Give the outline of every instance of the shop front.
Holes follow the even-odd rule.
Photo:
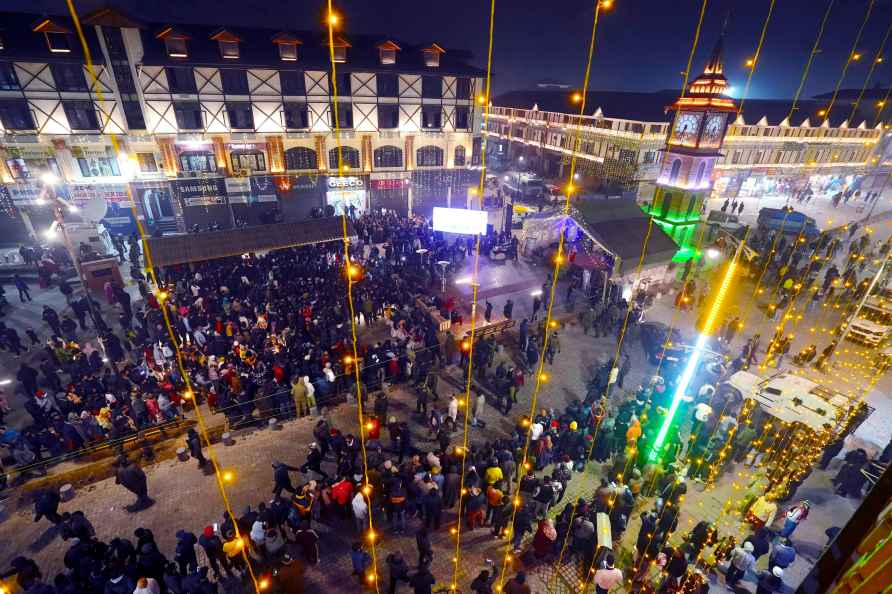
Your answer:
[[[7,153],[6,164],[13,179],[19,182],[26,182],[30,180],[40,180],[43,174],[50,173],[63,180],[62,171],[50,147],[38,146],[28,147],[7,147]]]
[[[176,213],[174,201],[172,200],[170,184],[165,180],[157,181],[143,181],[130,183],[134,199],[147,227],[147,233],[153,234],[159,231],[164,232],[171,232],[179,230],[176,221]]]
[[[67,184],[68,197],[78,208],[83,209],[87,203],[101,201],[105,203],[105,215],[100,221],[112,235],[130,235],[138,231],[125,184]]]
[[[275,223],[279,218],[279,205],[274,176],[261,175],[252,177],[226,178],[225,182],[227,197],[238,226]]]
[[[27,181],[6,185],[6,191],[14,208],[18,210],[24,227],[25,234],[33,237],[36,241],[41,242],[45,241],[45,234],[55,220],[52,203],[43,199],[41,195],[43,190],[38,184]]]
[[[768,196],[794,196],[808,189],[816,196],[824,198],[843,191],[860,187],[862,176],[850,174],[816,173],[809,175],[804,171],[792,175],[777,169],[742,170],[731,175],[723,175],[717,178],[713,190],[713,198],[758,198]]]
[[[203,178],[174,180],[170,182],[174,197],[181,211],[185,227],[188,231],[197,226],[201,230],[212,227],[231,228],[234,220],[233,213],[227,198],[226,185],[223,177],[209,177]]]
[[[407,172],[377,172],[370,174],[369,187],[369,204],[372,211],[386,210],[395,212],[401,216],[407,216],[409,211],[409,190],[411,182],[411,174]]]
[[[467,208],[468,189],[479,181],[479,172],[467,169],[439,169],[437,170],[417,170],[412,172],[412,199],[411,210],[413,214],[429,218],[433,215],[433,207],[447,207],[452,206],[460,208]]]
[[[333,210],[335,215],[347,214],[351,216],[361,216],[369,209],[366,178],[361,176],[329,176],[326,180],[326,196],[325,203],[327,212]]]
[[[7,186],[0,183],[0,246],[5,247],[18,245],[29,241],[31,236],[29,230],[24,221],[19,209],[14,202]]]
[[[283,222],[294,222],[301,221],[311,218],[316,214],[321,214],[325,204],[326,190],[326,177],[318,175],[276,175],[271,177],[274,181],[279,199],[279,208]]]

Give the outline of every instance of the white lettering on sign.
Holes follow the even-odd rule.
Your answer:
[[[362,178],[356,177],[327,177],[328,188],[364,188],[364,183]]]

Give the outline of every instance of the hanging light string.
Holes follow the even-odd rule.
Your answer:
[[[877,112],[873,124],[874,127],[881,122],[881,119],[884,112],[889,101],[890,95],[892,95],[892,86],[889,86],[882,100],[877,103],[876,110]]]
[[[570,217],[572,196],[575,190],[573,181],[581,140],[582,121],[584,117],[598,27],[601,11],[611,8],[613,0],[595,0],[592,29],[588,51],[581,94],[580,105],[570,161],[570,166],[563,211],[563,217],[557,251],[555,256],[543,333],[543,344],[537,368],[535,385],[531,395],[529,414],[530,422],[535,415],[538,395],[547,376],[544,372],[545,358],[553,323],[553,311],[557,282],[563,260],[564,247],[568,221]],[[522,471],[527,463],[532,427],[531,421],[527,426],[521,458],[514,488],[514,496],[511,517],[508,526],[510,530],[503,557],[498,581],[495,589],[498,593],[503,590],[508,563],[511,559],[511,543],[517,511],[521,503],[518,493]]]
[[[466,377],[464,400],[464,413],[461,458],[460,483],[458,499],[458,509],[459,513],[455,528],[455,548],[453,558],[453,571],[451,585],[451,591],[457,590],[461,560],[461,547],[462,525],[461,516],[464,496],[466,492],[465,484],[469,434],[469,420],[472,408],[471,397],[477,321],[477,313],[479,282],[480,233],[475,238],[474,258],[472,278],[471,328],[468,343],[468,363]],[[483,98],[483,115],[482,128],[486,131],[489,121],[491,82],[491,74],[495,5],[495,0],[490,0],[487,56],[485,82]],[[482,211],[485,187],[486,171],[486,149],[481,150],[481,168],[476,195],[478,206]]]
[[[768,11],[765,18],[752,62],[748,70],[744,89],[738,104],[737,116],[739,117],[743,110],[744,103],[747,97],[753,75],[759,63],[762,48],[773,12],[777,0],[770,0]]]
[[[373,573],[366,575],[366,582],[372,586],[376,593],[380,594],[378,567],[377,535],[374,529],[374,511],[369,474],[363,411],[363,390],[359,364],[358,337],[356,326],[356,313],[353,295],[353,284],[361,275],[357,265],[353,265],[350,254],[350,240],[348,235],[347,208],[345,203],[341,214],[342,230],[342,238],[344,249],[344,274],[346,281],[346,295],[350,317],[352,360],[357,407],[357,416],[360,438],[360,448],[363,461],[363,470],[364,484],[361,490],[365,496],[368,510],[368,531],[366,536],[369,546]],[[326,19],[331,70],[331,79],[332,99],[331,108],[333,115],[335,142],[337,147],[338,177],[344,177],[344,165],[342,155],[343,149],[340,131],[338,103],[337,72],[334,45],[334,28],[338,21],[338,17],[334,11],[331,0],[327,0],[327,11]]]
[[[181,348],[171,322],[168,308],[167,293],[163,291],[157,277],[144,227],[138,214],[130,183],[124,186],[141,241],[146,265],[145,268],[157,290],[157,295],[168,337],[174,349],[178,368],[186,389],[182,395],[183,399],[192,402],[200,434],[207,448],[208,458],[212,465],[216,482],[226,510],[231,518],[236,518],[226,490],[224,474],[210,439],[205,419],[200,407],[197,405],[191,379],[185,364]],[[99,81],[89,45],[86,40],[77,11],[72,0],[65,0],[84,54],[87,69],[99,101],[104,101],[102,86]],[[255,591],[260,592],[261,586],[256,577],[244,538],[240,533],[237,521],[233,523],[235,537],[241,545],[240,550]],[[131,159],[123,152],[116,133],[108,133],[116,156],[124,162],[129,163]],[[109,115],[105,125],[111,120]]]
[[[849,119],[850,124],[854,123],[853,119],[863,98],[865,92],[875,70],[884,61],[883,56],[884,49],[887,42],[892,31],[892,24],[890,24],[873,59],[858,96],[856,100],[853,104]]]
[[[835,2],[835,0],[829,0],[827,7],[825,11],[815,40],[801,76],[799,85],[795,93],[787,118],[789,120],[793,115],[794,111],[798,109],[798,102],[810,72],[811,67],[815,57],[820,51],[819,47],[830,15]]]
[[[852,62],[856,60],[857,49],[866,25],[871,15],[876,0],[870,0],[862,22],[859,28],[853,44],[845,62],[839,78],[836,84],[830,101],[828,106],[825,110],[825,121],[829,121],[830,115],[836,100],[842,83],[845,78],[848,69]]]

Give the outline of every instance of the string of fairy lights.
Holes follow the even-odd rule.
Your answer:
[[[230,517],[236,518],[225,486],[235,480],[235,472],[222,467],[212,444],[201,407],[195,404],[191,378],[184,361],[183,354],[171,322],[168,299],[169,293],[163,289],[157,277],[144,227],[138,214],[135,200],[130,185],[125,184],[126,190],[143,249],[146,270],[156,288],[156,294],[170,343],[174,346],[175,357],[185,388],[181,398],[194,404],[193,408],[200,436],[206,446],[208,457],[213,469],[216,483],[226,510]],[[85,57],[87,70],[91,80],[91,87],[95,89],[99,101],[104,99],[91,53],[73,0],[65,0]],[[255,592],[259,592],[269,587],[269,582],[267,578],[258,579],[254,571],[244,538],[241,534],[237,522],[233,522],[235,538]],[[128,162],[130,158],[124,152],[116,134],[110,132],[109,136],[115,155],[123,162]]]
[[[465,389],[463,401],[464,409],[462,445],[459,453],[461,458],[458,503],[459,517],[454,528],[455,544],[453,559],[453,569],[450,590],[457,591],[461,560],[461,546],[462,528],[461,515],[464,497],[467,493],[465,484],[469,434],[469,422],[471,414],[471,395],[477,324],[477,313],[479,281],[480,234],[476,234],[475,239],[473,269],[471,277],[472,286],[471,325],[467,350],[467,367]],[[490,0],[485,85],[482,104],[483,109],[482,128],[487,129],[490,111],[491,73],[493,40],[495,13],[495,0]],[[481,167],[476,196],[479,208],[482,209],[484,196],[486,175],[486,150],[481,150]]]
[[[353,296],[353,286],[361,277],[360,265],[352,263],[346,211],[342,216],[342,228],[347,302],[351,313],[352,359],[355,384],[364,480],[362,490],[371,511],[372,503],[364,427],[362,388],[360,369],[356,320]],[[171,322],[167,292],[157,278],[143,225],[136,213],[136,207],[131,188],[126,185],[128,196],[142,243],[146,264],[145,268],[157,290],[156,295],[162,305],[161,310],[170,341],[175,350],[178,367],[185,386],[183,398],[194,403],[191,379]],[[832,437],[832,433],[807,435],[803,432],[797,432],[790,438],[791,447],[783,449],[778,467],[787,469],[797,460],[793,473],[788,475],[794,481],[801,477]],[[580,110],[580,125],[576,126],[573,150],[571,154],[564,213],[568,216],[574,191],[573,183],[582,131],[581,119],[584,113],[600,13],[612,6],[612,0],[597,0],[595,4],[593,24],[585,72]],[[332,114],[337,156],[337,174],[342,177],[351,169],[352,157],[345,162],[344,151],[351,148],[343,146],[337,104],[338,98],[336,61],[334,51],[334,37],[338,19],[333,9],[331,0],[327,0],[328,10],[327,24],[331,66]],[[475,339],[480,239],[477,235],[473,262],[470,342],[464,399],[465,413],[462,441],[463,452],[467,452]],[[218,488],[227,511],[234,517],[226,487],[235,480],[234,471],[222,467],[212,445],[205,420],[199,406],[194,407],[199,433],[207,447],[208,457],[212,464]],[[562,228],[553,268],[545,320],[542,350],[547,348],[551,332],[555,325],[553,311],[557,283],[564,257],[566,228]],[[871,0],[830,102],[824,113],[828,119],[840,87],[852,62],[856,60],[856,50],[873,9],[875,0]],[[816,54],[835,0],[829,0],[814,46],[805,66],[798,90],[791,106],[790,115],[794,112]],[[378,558],[373,513],[368,513],[368,530],[364,537],[370,544],[372,563],[371,573],[366,576],[367,583],[379,592]],[[484,129],[487,124],[490,100],[490,74],[492,55],[495,0],[490,1],[489,34],[483,117]],[[771,0],[738,108],[740,114],[761,52],[776,0]],[[731,448],[738,426],[731,431],[710,468],[708,485],[712,486]],[[95,84],[97,77],[88,47],[72,0],[66,0],[86,57],[88,71]],[[708,2],[703,0],[682,87],[682,97],[685,93]],[[544,370],[545,360],[543,355],[539,360],[534,388],[531,395],[529,418],[533,418],[537,405],[537,398],[548,377]],[[461,560],[461,520],[454,531],[455,545],[451,590],[457,590]],[[796,303],[801,291],[797,288],[782,316],[779,330],[781,334],[788,320],[796,327],[803,319],[803,315],[796,315]],[[767,451],[771,454],[773,445],[788,425],[781,423],[779,431],[775,423],[764,423],[762,434],[753,443],[761,446],[771,431],[772,444]],[[619,158],[599,165],[608,178],[614,175],[625,179],[630,175]],[[618,338],[613,363],[614,367],[618,364],[633,304],[630,300]],[[853,109],[853,115],[875,68],[881,61],[881,55],[892,28],[885,35]],[[254,574],[246,546],[241,549],[256,592],[268,588],[268,583]],[[508,563],[512,560],[510,537],[503,558],[496,590],[503,591]],[[867,388],[862,389],[862,401],[879,379],[880,374],[863,374],[864,367],[852,367],[861,372]],[[640,277],[653,222],[650,218],[648,230],[641,247],[641,254],[636,271],[636,279]],[[527,468],[531,429],[528,424],[519,468]],[[486,166],[484,149],[481,153],[482,164],[477,199],[483,201]],[[845,292],[839,291],[833,304],[823,304],[828,320],[840,307],[839,301]],[[462,499],[466,492],[464,485],[466,456],[462,455],[459,509],[462,510]],[[128,159],[115,134],[109,134],[111,142],[119,159]],[[552,575],[556,578],[558,568],[562,562],[569,540],[565,537],[560,554],[553,567]],[[756,283],[754,294],[761,294],[761,284],[772,257],[769,255]],[[734,482],[731,493],[721,509],[719,519],[728,510],[739,483]],[[739,418],[748,423],[755,404],[746,403]],[[593,565],[582,577],[581,591],[585,591],[594,573]],[[521,502],[516,495],[508,530],[512,529]],[[892,90],[891,86],[885,99],[878,104],[878,120]],[[676,318],[674,313],[667,340],[663,347],[664,355]],[[813,254],[803,280],[807,277],[813,262],[821,261]],[[622,479],[634,457],[630,456],[623,471],[617,478]],[[600,423],[595,427],[590,449],[594,447]],[[773,257],[779,233],[772,242],[771,253]],[[772,353],[773,342],[765,357],[766,365]],[[778,290],[783,279],[779,278],[772,292]],[[752,300],[745,319],[753,313]],[[820,327],[821,331],[831,334],[829,323],[827,328]],[[657,370],[658,375],[665,357],[661,357]],[[520,480],[519,472],[514,492],[518,491]],[[236,524],[236,538],[243,541]],[[102,91],[96,84],[97,92],[101,101]],[[737,475],[745,483],[744,472]],[[749,474],[756,474],[755,464]],[[866,351],[859,354],[867,360]],[[717,425],[711,437],[716,436]],[[616,500],[610,502],[611,510]],[[724,406],[719,416],[726,410]]]
[[[831,112],[834,106],[843,81],[850,66],[853,62],[860,59],[860,53],[858,53],[858,47],[865,28],[870,18],[875,4],[875,0],[870,0],[850,51],[845,61],[839,78],[835,86],[829,103],[827,107],[824,111],[825,120],[829,120]]]

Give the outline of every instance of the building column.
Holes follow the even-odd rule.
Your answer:
[[[411,217],[413,216],[413,187],[411,183],[407,186],[407,206],[408,216]]]
[[[408,172],[414,169],[414,136],[409,135],[405,137],[404,151],[404,155],[405,167]]]
[[[226,155],[226,151],[222,137],[216,136],[212,138],[213,144],[213,151],[218,171],[228,176],[230,173],[230,169]]]
[[[269,160],[269,169],[271,173],[279,173],[285,171],[284,162],[284,152],[282,136],[278,135],[266,137],[267,145],[267,149]]]
[[[7,162],[9,156],[8,152],[5,147],[0,147],[0,180],[4,183],[14,183],[14,179],[8,167]]]
[[[364,172],[372,172],[373,161],[372,157],[373,155],[371,137],[371,135],[363,135],[361,145],[361,166]]]
[[[156,142],[160,150],[162,157],[162,166],[165,174],[170,177],[176,177],[179,172],[179,164],[174,146],[174,139],[170,137],[156,137]]]
[[[322,171],[327,170],[327,157],[325,137],[324,135],[317,135],[315,138],[315,144],[316,148],[318,169]]]

